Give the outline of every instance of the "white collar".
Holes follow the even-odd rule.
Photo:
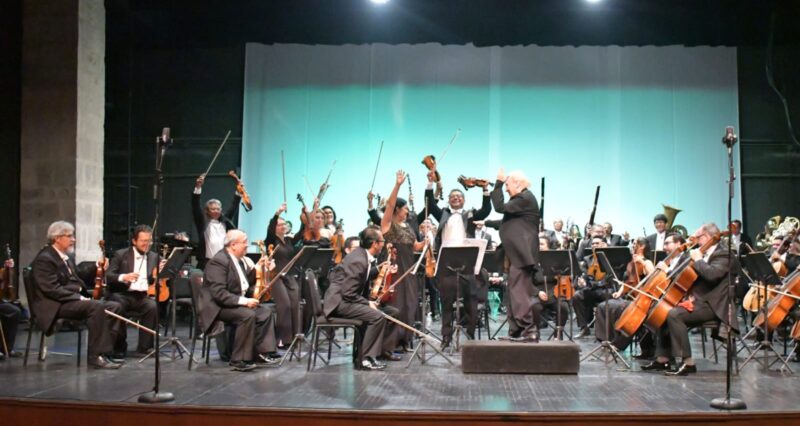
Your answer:
[[[53,245],[50,246],[59,254],[59,255],[63,261],[67,261],[69,259],[68,255],[65,254],[58,249]]]

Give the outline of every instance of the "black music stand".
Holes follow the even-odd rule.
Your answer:
[[[155,355],[156,350],[160,350],[169,344],[173,345],[170,358],[174,361],[179,355],[182,359],[184,353],[189,353],[188,349],[182,343],[176,335],[176,320],[175,316],[176,310],[176,293],[173,288],[170,295],[171,301],[171,312],[167,313],[172,315],[171,321],[172,331],[171,335],[165,337],[165,341],[149,352],[149,353],[139,360],[139,363]],[[192,247],[174,247],[167,261],[167,262],[158,274],[157,280],[168,279],[171,283],[179,275],[181,270],[188,260],[192,251]],[[160,286],[156,283],[156,288],[160,290]]]
[[[421,332],[424,336],[417,334],[420,339],[409,359],[405,368],[409,368],[414,359],[418,358],[421,364],[425,364],[431,359],[438,355],[440,355],[448,361],[452,365],[454,365],[452,361],[444,355],[442,351],[434,346],[432,346],[435,352],[429,358],[426,354],[426,345],[430,344],[428,338],[441,342],[441,339],[426,328],[424,319],[427,315],[426,310],[427,302],[422,297],[421,313],[422,317]],[[423,261],[421,252],[416,256],[413,273],[416,277],[421,275],[422,279],[426,279],[424,266],[420,267]],[[422,288],[423,296],[425,287],[423,284]],[[424,250],[431,249],[427,245]]]
[[[314,246],[303,246],[299,252],[286,264],[278,274],[278,276],[284,276],[297,266],[301,269],[309,264],[317,251],[318,251],[318,247]],[[296,357],[299,362],[302,358],[302,344],[305,340],[305,336],[302,332],[294,335],[292,341],[286,350],[278,365],[281,366],[287,358],[290,360]],[[295,318],[296,321],[301,321],[303,318]]]
[[[612,360],[616,363],[621,362],[629,371],[631,367],[624,359],[616,348],[609,339],[610,335],[610,313],[608,301],[611,299],[609,287],[614,285],[608,283],[609,280],[613,283],[619,281],[613,265],[618,264],[625,259],[625,253],[627,256],[627,261],[622,264],[626,265],[632,258],[631,254],[628,249],[624,247],[618,248],[603,248],[595,249],[596,257],[601,269],[606,275],[605,279],[608,282],[603,287],[605,292],[605,304],[606,332],[605,339],[580,360],[583,361],[593,356],[597,359],[602,360],[607,366]],[[606,351],[602,357],[596,353],[602,350]],[[611,255],[614,259],[612,262],[607,255]]]
[[[578,275],[579,269],[579,264],[574,250],[548,250],[539,252],[540,264],[545,280],[545,286],[547,276],[556,277],[556,286],[561,276],[568,276],[572,278]],[[557,314],[556,325],[554,335],[557,340],[563,340],[563,327],[560,325],[561,321],[561,302],[567,299],[562,295],[556,300],[557,306]],[[570,331],[568,335],[569,340],[572,341],[572,323],[570,320]]]
[[[755,360],[767,370],[778,361],[782,364],[781,371],[786,370],[790,373],[793,373],[787,362],[773,347],[769,327],[767,320],[768,314],[768,303],[760,304],[761,300],[767,300],[768,286],[780,287],[781,281],[765,254],[761,251],[745,255],[741,259],[743,265],[752,281],[751,286],[756,286],[758,304],[758,310],[765,320],[762,327],[754,327],[742,338],[743,342],[752,332],[762,330],[762,338],[756,345],[750,352],[739,368],[740,372],[750,361]],[[763,356],[757,357],[758,351],[763,351]],[[775,358],[771,363],[768,359],[774,354]]]
[[[652,253],[652,259],[651,259],[654,265],[655,265],[667,258],[668,254],[666,251],[662,250],[654,250]]]
[[[455,340],[455,351],[460,350],[460,334],[464,332],[463,328],[460,321],[460,309],[463,305],[460,293],[461,279],[469,283],[467,277],[474,274],[480,254],[486,249],[473,245],[468,246],[449,246],[440,248],[435,275],[438,281],[446,275],[451,275],[455,272],[456,278],[455,324],[454,328]]]

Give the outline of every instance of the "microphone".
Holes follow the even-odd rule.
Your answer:
[[[736,144],[738,140],[737,136],[734,131],[734,126],[727,126],[725,130],[725,135],[722,139],[722,143],[730,149]]]
[[[164,144],[171,144],[172,142],[170,138],[170,128],[165,126],[162,130],[162,134],[160,138],[160,142]]]

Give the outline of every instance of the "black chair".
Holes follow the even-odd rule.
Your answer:
[[[325,364],[329,363],[331,356],[333,341],[336,329],[341,328],[352,328],[354,333],[353,342],[352,359],[355,367],[360,368],[360,349],[361,335],[360,330],[363,325],[363,321],[359,320],[332,317],[328,318],[324,314],[320,293],[315,274],[311,270],[307,270],[305,276],[305,282],[307,287],[312,316],[312,322],[311,326],[312,338],[309,350],[309,355],[307,371],[310,371],[315,365],[319,350],[320,343],[319,339],[321,331],[325,331],[325,338],[328,344],[328,354],[326,358],[320,356]]]
[[[37,325],[34,306],[37,302],[34,290],[34,285],[31,267],[27,267],[23,269],[23,282],[25,289],[27,301],[30,313],[30,317],[27,340],[23,362],[23,366],[26,367],[30,350],[32,335],[35,329],[39,329],[40,335],[40,339],[38,357],[39,361],[44,361],[47,354],[47,349],[45,345],[45,337],[60,332],[77,332],[77,351],[76,355],[78,368],[81,364],[81,355],[83,331],[87,329],[86,321],[63,319],[57,319],[55,323],[50,330],[41,330]]]
[[[191,342],[188,369],[191,370],[194,360],[195,349],[198,338],[202,339],[201,358],[205,356],[206,364],[208,364],[210,349],[210,336],[206,333],[199,334],[194,331],[199,327],[204,327],[200,321],[199,312],[197,308],[198,299],[201,291],[207,291],[202,287],[203,279],[203,273],[200,269],[191,273],[188,281],[189,292],[192,310],[192,319],[190,327],[192,331],[190,336]]]

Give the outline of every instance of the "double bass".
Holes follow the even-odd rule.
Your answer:
[[[94,281],[94,286],[92,294],[92,298],[95,300],[100,300],[103,296],[106,285],[105,275],[108,263],[108,260],[105,255],[105,243],[103,239],[98,242],[101,252],[101,257],[96,266],[96,271]]]

